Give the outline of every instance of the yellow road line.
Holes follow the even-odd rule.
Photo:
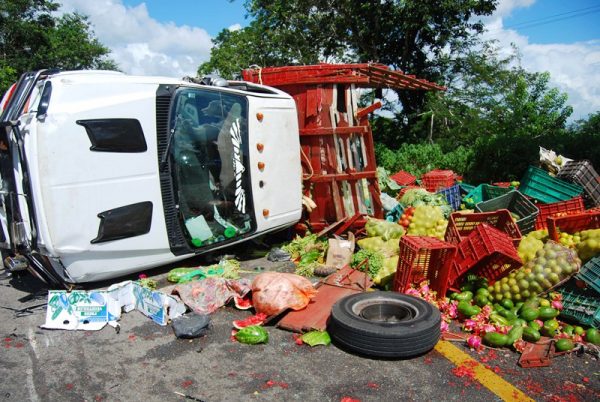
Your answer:
[[[505,401],[534,401],[520,390],[485,366],[475,360],[469,355],[449,342],[444,340],[440,340],[435,347],[435,350],[441,354],[447,359],[457,366],[466,365],[472,369],[474,373],[474,378],[489,390]]]

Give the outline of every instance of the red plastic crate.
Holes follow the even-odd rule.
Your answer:
[[[496,211],[476,213],[465,213],[455,212],[450,215],[445,235],[445,241],[452,243],[457,244],[464,240],[480,223],[485,223],[507,234],[511,239],[516,248],[518,246],[522,237],[520,230],[507,209],[501,209]]]
[[[448,278],[450,266],[455,257],[457,249],[455,245],[440,240],[436,238],[423,236],[403,236],[400,240],[400,251],[397,269],[394,279],[393,286],[393,291],[403,292],[411,286],[424,280],[429,280],[429,285],[431,289],[437,292],[438,297],[444,297],[449,286]]]
[[[451,170],[443,170],[435,169],[421,176],[422,185],[430,192],[435,192],[440,189],[450,187],[455,184],[455,173]]]
[[[512,271],[522,266],[522,262],[513,243],[511,238],[505,233],[489,225],[482,223],[477,226],[467,237],[458,244],[457,250],[457,254],[450,269],[450,273],[448,283],[451,285],[458,285],[461,277],[468,273],[470,273],[487,278],[490,284],[507,275]]]
[[[423,189],[423,187],[410,185],[409,186],[403,187],[399,192],[396,198],[399,200],[408,190],[413,189]]]
[[[416,177],[407,172],[403,171],[400,171],[390,176],[391,179],[395,181],[398,185],[404,186],[408,186],[414,184],[416,181]]]
[[[566,232],[572,234],[584,230],[600,228],[600,211],[590,212],[589,211],[578,214],[561,217],[551,217],[547,218],[549,238],[558,242],[559,238],[561,232]]]
[[[585,209],[583,199],[580,195],[569,200],[546,204],[539,203],[537,206],[539,210],[539,213],[536,220],[536,230],[545,229],[548,227],[547,218],[551,216],[562,216],[576,214],[584,212]]]

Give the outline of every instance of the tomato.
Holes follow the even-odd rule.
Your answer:
[[[401,226],[408,227],[410,223],[408,219],[401,219],[399,223]]]

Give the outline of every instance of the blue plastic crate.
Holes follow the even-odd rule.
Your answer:
[[[444,194],[448,202],[454,211],[458,210],[460,207],[461,199],[460,192],[460,188],[458,184],[445,188],[441,189],[436,192],[439,194]]]

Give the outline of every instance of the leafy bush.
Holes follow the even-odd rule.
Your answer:
[[[445,152],[438,144],[430,144],[426,143],[416,144],[402,144],[398,150],[393,150],[382,144],[378,143],[375,146],[375,152],[378,165],[383,167],[393,173],[402,170],[406,171],[417,177],[433,169],[450,169],[459,174],[462,174],[468,170],[470,162],[473,156],[473,150],[460,146],[453,150]]]

